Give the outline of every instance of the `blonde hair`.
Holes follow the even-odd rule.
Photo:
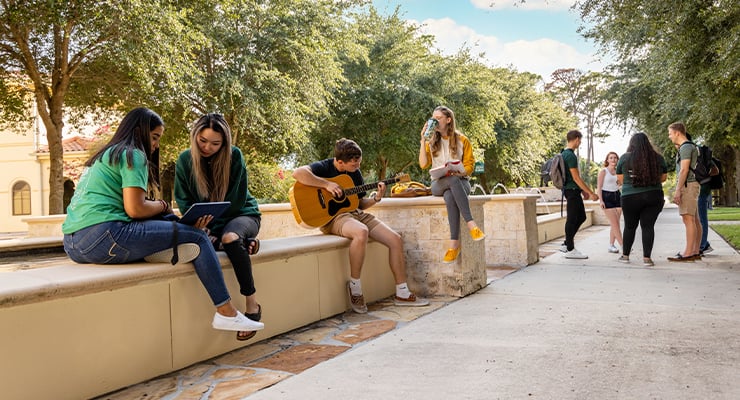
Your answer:
[[[221,114],[209,113],[199,118],[192,127],[190,135],[192,166],[191,173],[195,181],[198,194],[200,198],[210,201],[224,201],[229,182],[231,161],[231,133],[229,125]],[[198,135],[207,127],[221,134],[223,140],[221,147],[211,158],[210,165],[210,177],[207,173],[208,169],[203,163],[203,158],[197,142]]]

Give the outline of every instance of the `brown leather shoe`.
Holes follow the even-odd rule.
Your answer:
[[[683,256],[681,253],[677,253],[676,255],[672,257],[667,257],[668,261],[677,262],[683,262],[694,261],[701,258],[700,256],[696,255],[687,256]]]
[[[350,301],[351,307],[354,312],[362,314],[367,313],[368,311],[363,295],[356,296],[352,294],[350,287],[350,283],[347,281],[347,290]]]

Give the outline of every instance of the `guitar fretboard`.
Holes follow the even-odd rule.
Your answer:
[[[400,177],[395,177],[388,179],[372,183],[362,185],[347,189],[344,189],[344,193],[347,195],[351,195],[366,191],[375,188],[381,182],[385,183],[386,185],[391,183],[395,183],[401,179]]]

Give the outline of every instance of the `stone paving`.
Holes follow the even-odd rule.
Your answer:
[[[204,400],[221,400],[242,399],[262,389],[266,388],[353,348],[364,344],[380,336],[458,300],[456,297],[433,297],[429,307],[396,307],[390,298],[368,305],[369,312],[365,315],[348,312],[332,317],[281,335],[248,345],[242,348],[175,372],[96,398],[100,400],[162,399],[173,400],[195,399]],[[488,271],[488,284],[517,270],[509,267],[490,267]]]

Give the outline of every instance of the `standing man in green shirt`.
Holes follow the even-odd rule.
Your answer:
[[[580,176],[578,158],[574,151],[581,145],[582,133],[577,130],[572,130],[567,133],[567,143],[566,148],[562,151],[562,156],[566,166],[565,182],[563,187],[567,213],[565,227],[565,253],[564,257],[570,259],[586,259],[589,257],[577,250],[574,245],[574,238],[580,227],[587,219],[583,200],[599,200],[599,196],[592,191],[586,184]]]
[[[678,205],[679,211],[686,229],[686,245],[683,251],[678,253],[674,256],[668,257],[668,261],[680,262],[700,259],[700,243],[702,235],[702,229],[698,211],[698,198],[701,185],[697,182],[693,171],[696,167],[698,156],[698,149],[688,137],[684,123],[676,122],[668,126],[668,137],[677,148],[676,167],[677,182],[673,198],[673,202]]]

